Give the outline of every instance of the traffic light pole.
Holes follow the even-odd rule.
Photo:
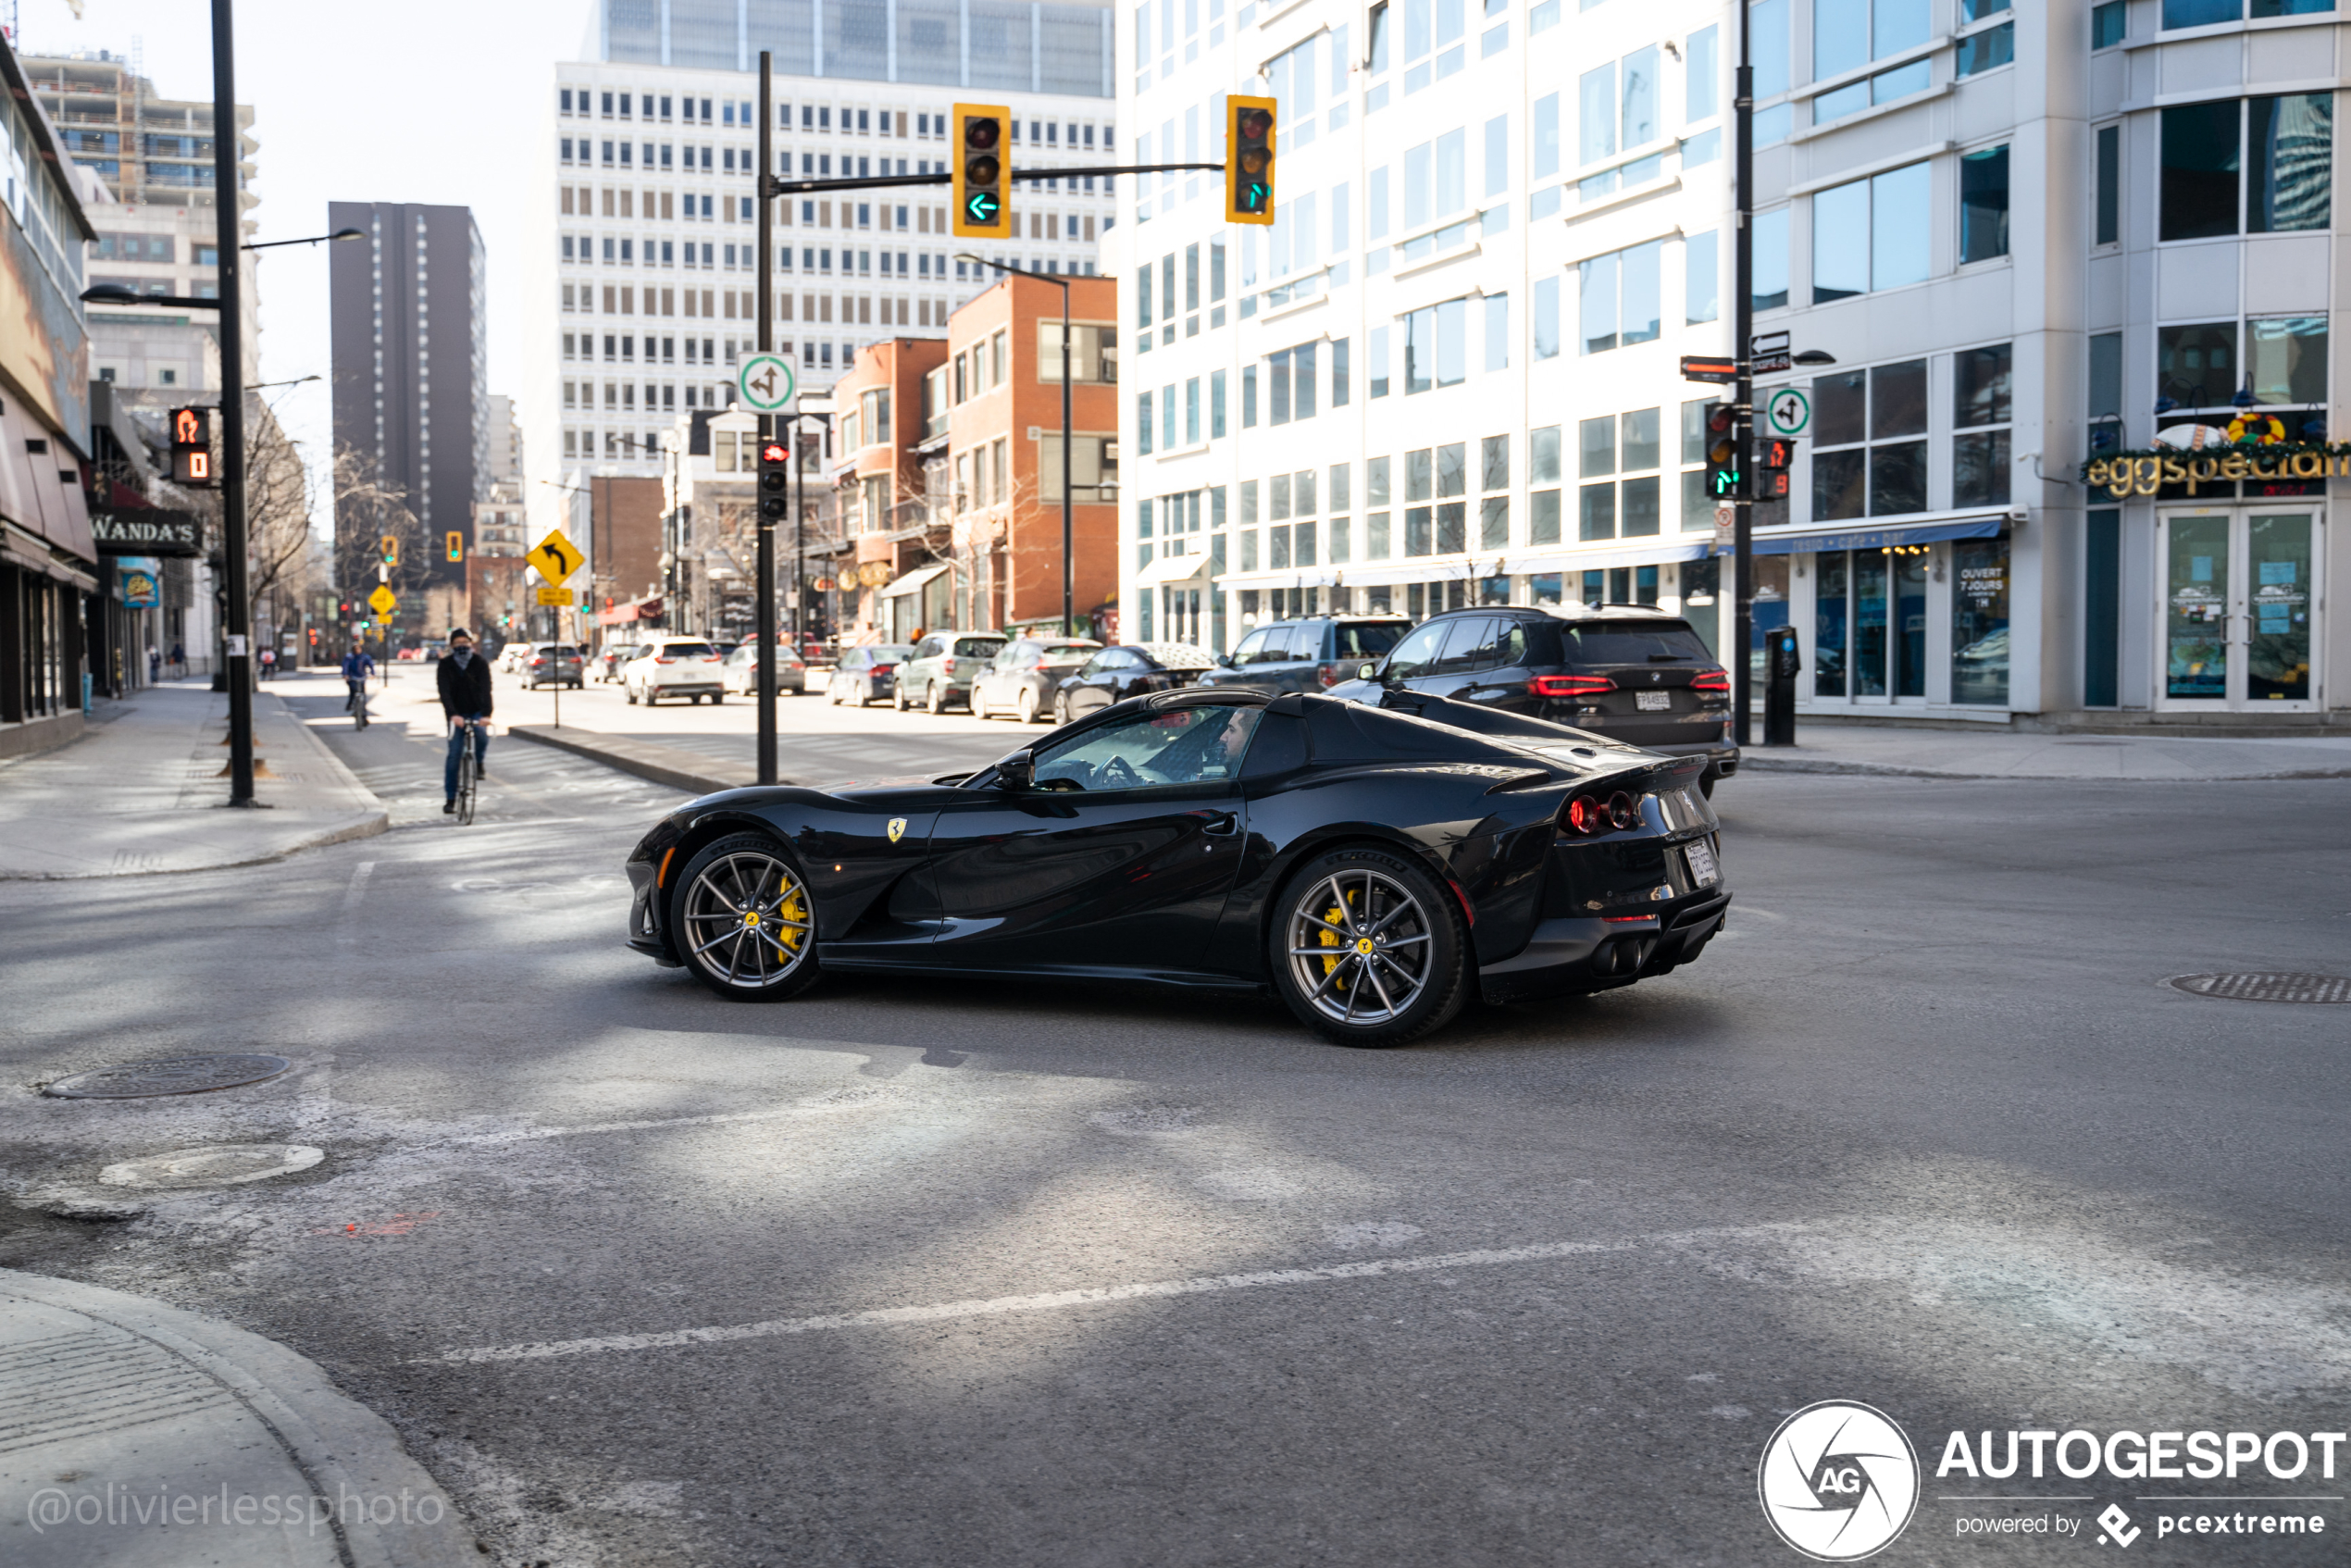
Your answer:
[[[231,807],[255,805],[250,640],[252,629],[245,499],[244,389],[242,355],[242,214],[234,85],[231,0],[212,0],[216,228],[222,432],[221,495],[227,604],[224,628]]]
[[[1734,623],[1730,664],[1734,689],[1734,741],[1743,750],[1750,740],[1753,596],[1752,528],[1754,483],[1752,355],[1753,321],[1753,74],[1751,63],[1750,6],[1738,6],[1740,46],[1735,80],[1735,259],[1733,350],[1738,374],[1734,384],[1734,436],[1739,481],[1734,499]]]
[[[756,642],[757,776],[760,785],[774,785],[777,780],[776,561],[774,519],[767,516],[764,498],[755,498],[756,555],[756,591],[754,634]],[[758,316],[756,345],[761,354],[772,353],[774,309],[772,294],[774,261],[770,170],[773,167],[772,52],[762,50],[760,57],[758,157],[762,181],[757,211],[758,269],[755,298]],[[763,414],[758,417],[758,437],[763,446],[776,436],[774,416]]]

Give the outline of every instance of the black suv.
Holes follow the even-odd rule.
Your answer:
[[[1412,626],[1408,616],[1312,617],[1274,623],[1248,632],[1231,654],[1217,657],[1217,667],[1202,676],[1200,685],[1262,691],[1275,693],[1294,691],[1319,693],[1355,676],[1362,665],[1388,653]]]
[[[1729,735],[1730,677],[1686,621],[1645,605],[1564,609],[1494,606],[1445,612],[1416,626],[1379,663],[1361,665],[1357,678],[1331,688],[1329,696],[1377,703],[1386,693],[1424,692],[1495,706],[1587,730],[1608,739],[1667,754],[1706,756],[1705,790],[1736,770],[1740,753]]]

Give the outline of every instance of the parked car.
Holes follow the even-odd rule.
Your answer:
[[[669,636],[653,638],[637,649],[637,655],[623,669],[623,683],[628,703],[654,706],[661,699],[686,696],[698,705],[707,697],[714,704],[722,702],[724,691],[719,657],[707,641],[698,637]]]
[[[1731,679],[1687,621],[1643,605],[1574,606],[1558,610],[1532,607],[1488,607],[1445,612],[1414,627],[1381,661],[1360,665],[1357,678],[1332,687],[1330,696],[1389,706],[1402,705],[1392,698],[1428,694],[1495,707],[1580,728],[1649,752],[1704,758],[1703,791],[1736,771],[1740,753],[1729,732]]]
[[[597,681],[613,684],[619,679],[622,668],[635,656],[636,645],[628,642],[616,641],[609,643],[591,660]]]
[[[734,648],[722,659],[722,684],[726,690],[747,695],[755,695],[758,678],[758,645],[752,641],[744,641]],[[779,647],[776,673],[776,687],[778,693],[802,693],[805,691],[806,670],[804,661],[788,647]]]
[[[943,631],[926,636],[915,644],[899,671],[892,696],[892,704],[900,713],[917,703],[936,716],[959,700],[968,706],[973,680],[1008,641],[1003,633],[992,631],[952,632]]]
[[[975,716],[989,719],[1009,711],[1026,725],[1053,713],[1053,695],[1064,678],[1077,672],[1103,645],[1092,640],[1046,640],[1024,638],[1008,642],[973,681],[968,703]]]
[[[1125,699],[1194,684],[1215,665],[1212,654],[1189,644],[1153,642],[1105,647],[1091,656],[1077,672],[1060,682],[1053,703],[1056,722],[1066,723]]]
[[[495,670],[504,673],[518,673],[521,667],[521,662],[531,650],[531,644],[520,641],[511,641],[503,646],[493,665]]]
[[[843,648],[827,684],[827,697],[833,705],[852,700],[861,707],[874,701],[889,699],[894,690],[897,668],[913,651],[907,644],[876,644]]]
[[[686,804],[657,822],[628,854],[628,945],[730,999],[781,1002],[843,970],[1095,979],[1146,1004],[1161,988],[1279,995],[1300,1023],[1344,1046],[1399,1045],[1443,1026],[1473,997],[1494,1002],[1624,987],[1696,961],[1728,910],[1714,815],[1696,788],[1703,759],[1662,757],[1492,706],[1415,696],[1419,720],[1317,695],[1190,689],[1116,703],[972,774],[867,787],[738,789]],[[907,917],[924,901],[943,918]]]
[[[534,690],[547,684],[582,688],[584,684],[584,665],[579,650],[573,645],[558,643],[533,644],[520,666],[519,672],[528,687]]]
[[[1260,627],[1246,634],[1231,654],[1218,657],[1217,667],[1201,676],[1201,686],[1264,691],[1272,694],[1287,691],[1323,691],[1343,680],[1354,678],[1362,664],[1386,655],[1412,626],[1408,616],[1312,616]]]

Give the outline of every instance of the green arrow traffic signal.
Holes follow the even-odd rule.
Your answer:
[[[1001,204],[993,193],[982,191],[972,193],[966,200],[965,208],[967,221],[978,225],[993,225]]]

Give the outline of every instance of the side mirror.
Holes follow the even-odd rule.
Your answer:
[[[1228,668],[1235,667],[1234,658],[1229,653],[1219,653],[1214,656],[1214,663],[1218,667]]]
[[[1027,790],[1033,782],[1034,757],[1031,752],[1023,750],[1000,760],[996,766],[1000,786],[1005,790],[1016,791]]]
[[[1375,678],[1376,672],[1376,665],[1370,663],[1364,663],[1360,666],[1357,672],[1357,678],[1366,680]]]

